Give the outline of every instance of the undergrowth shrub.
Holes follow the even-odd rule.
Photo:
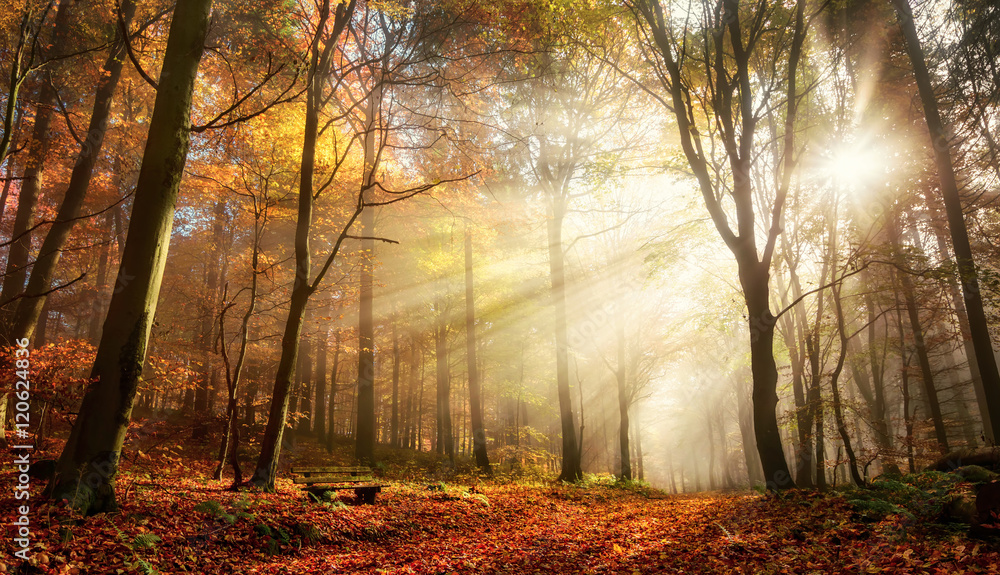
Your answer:
[[[849,488],[845,494],[848,502],[861,519],[875,522],[884,520],[890,515],[897,515],[910,522],[921,521],[936,521],[941,518],[945,509],[953,500],[957,485],[963,480],[958,474],[935,471],[927,471],[903,476],[878,477],[866,488]]]

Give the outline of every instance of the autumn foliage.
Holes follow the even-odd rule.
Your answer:
[[[136,426],[130,444],[141,448],[128,453],[120,480],[122,513],[83,519],[57,501],[36,508],[31,564],[19,567],[7,560],[6,572],[43,573],[288,573],[476,574],[587,573],[992,573],[1000,564],[1000,552],[991,539],[969,539],[960,528],[930,521],[920,510],[930,510],[932,501],[914,500],[910,507],[859,506],[855,491],[824,494],[796,491],[776,497],[746,492],[672,496],[638,483],[623,484],[593,475],[577,487],[503,477],[485,481],[468,469],[444,476],[434,471],[435,461],[388,449],[378,453],[387,462],[379,472],[387,486],[374,505],[357,505],[349,492],[317,499],[282,478],[275,494],[251,490],[230,491],[226,482],[206,480],[213,464],[205,447],[173,445],[180,428],[145,421]],[[292,451],[292,463],[321,457],[315,446],[305,445]],[[7,498],[0,512],[13,514],[13,500]],[[350,453],[350,445],[340,444],[336,453]],[[914,483],[930,490],[929,478]]]

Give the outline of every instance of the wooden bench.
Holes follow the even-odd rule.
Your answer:
[[[307,485],[306,489],[317,495],[325,491],[334,490],[353,489],[359,502],[370,504],[374,504],[377,493],[381,492],[382,485],[377,483],[370,467],[357,467],[292,467],[293,483],[299,485]],[[313,485],[322,485],[317,488]]]

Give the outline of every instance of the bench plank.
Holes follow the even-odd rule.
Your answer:
[[[318,476],[314,477],[293,477],[293,483],[296,484],[330,483],[354,483],[375,482],[375,478],[371,477],[355,476]]]
[[[341,473],[356,474],[361,473],[370,474],[373,470],[369,467],[362,467],[292,467],[290,471],[294,474],[330,473]]]
[[[371,467],[359,466],[338,467],[332,466],[291,467],[293,484],[306,485],[306,489],[314,494],[326,491],[353,489],[358,500],[367,504],[374,504],[376,495],[381,492],[382,487],[372,475]]]

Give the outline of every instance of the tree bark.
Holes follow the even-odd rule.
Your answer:
[[[805,364],[810,355],[806,345],[805,331],[808,323],[804,307],[798,304],[792,313],[786,314],[782,320],[784,328],[783,338],[789,353],[791,366],[793,398],[795,404],[796,428],[798,439],[797,454],[794,467],[795,471],[794,481],[800,488],[810,488],[814,485],[812,476],[813,468],[810,464],[814,459],[812,438],[813,416],[814,409],[810,401],[811,393],[807,390],[804,382],[805,376]],[[786,237],[782,236],[781,240],[788,267],[792,300],[798,300],[802,295],[801,286],[788,242]],[[778,279],[779,290],[783,293],[781,275]]]
[[[238,393],[243,369],[246,359],[249,337],[249,325],[256,308],[261,239],[267,220],[267,201],[262,202],[264,207],[260,208],[255,198],[255,213],[254,236],[251,261],[251,282],[248,306],[242,318],[240,333],[240,346],[235,369],[230,369],[225,330],[225,313],[228,307],[223,307],[219,317],[219,334],[218,343],[223,360],[228,394],[226,414],[226,422],[219,454],[219,463],[214,474],[214,479],[220,480],[227,460],[231,463],[234,474],[233,488],[237,487],[244,481],[238,459],[238,452],[240,437],[238,415]]]
[[[794,487],[794,482],[789,472],[782,447],[776,414],[777,402],[777,369],[774,358],[773,347],[775,320],[769,308],[768,270],[757,260],[755,253],[749,258],[738,258],[741,282],[746,303],[750,326],[751,368],[753,383],[752,392],[755,436],[768,489],[773,491]]]
[[[981,422],[980,430],[988,444],[995,444],[989,410],[987,409],[986,394],[971,334],[969,319],[958,282],[952,275],[942,281],[952,304],[952,308],[957,320],[974,393],[977,401],[977,407]],[[947,247],[944,231],[939,224],[938,211],[928,190],[924,196],[931,215],[932,228],[934,232],[939,258],[943,261],[950,261],[952,258]],[[960,405],[965,402],[964,397],[959,400]]]
[[[373,292],[374,240],[362,240],[362,249],[365,256],[360,275],[359,334],[358,363],[356,457],[361,463],[374,464],[374,448],[376,441],[375,395],[374,391],[375,369],[373,305]],[[362,213],[362,224],[363,236],[371,236],[374,231],[374,212],[369,209]],[[366,159],[370,155],[366,147]]]
[[[690,104],[693,100],[678,58],[688,56],[674,43],[669,19],[658,0],[636,0],[630,3],[638,18],[648,26],[651,39],[665,67],[662,83],[669,93],[669,109],[675,119],[683,153],[697,181],[713,224],[736,259],[748,316],[753,387],[755,434],[768,489],[772,491],[795,487],[786,462],[777,423],[777,371],[773,353],[775,318],[769,308],[769,269],[792,174],[796,167],[794,140],[798,108],[797,69],[805,37],[805,0],[796,0],[794,26],[787,63],[786,113],[782,138],[782,165],[776,166],[778,183],[774,201],[769,210],[771,218],[762,252],[758,255],[755,195],[751,175],[755,131],[757,124],[751,75],[753,48],[744,43],[740,3],[736,0],[723,0],[712,21],[721,27],[719,32],[704,30],[706,55],[704,72],[713,87],[715,120],[726,128],[721,133],[732,175],[732,189],[724,191],[718,190],[718,173],[709,164]],[[727,213],[720,200],[723,194],[735,203],[736,230],[731,227]],[[730,61],[734,71],[727,72]]]
[[[84,201],[94,169],[102,147],[114,94],[120,78],[124,60],[125,40],[120,25],[115,35],[96,90],[95,100],[86,136],[83,142],[71,175],[70,181],[55,219],[42,244],[38,255],[32,267],[23,299],[19,300],[14,312],[11,331],[7,336],[8,341],[31,337],[47,298],[46,292],[51,289],[60,256]],[[130,0],[124,0],[120,6],[121,17],[127,30],[135,10],[135,4]],[[36,175],[33,181],[40,186],[40,177]]]
[[[913,420],[911,414],[911,398],[909,380],[909,368],[910,354],[906,347],[902,316],[902,305],[899,298],[898,290],[894,290],[896,317],[897,337],[899,342],[901,362],[900,371],[903,414],[905,434],[904,440],[906,450],[909,473],[915,473],[915,467],[913,433]],[[890,270],[892,276],[895,284],[895,276]]]
[[[946,430],[944,426],[944,422],[925,339],[923,323],[920,317],[914,286],[909,275],[905,270],[905,262],[897,255],[898,265],[904,270],[897,274],[900,289],[910,325],[928,409],[932,420],[939,449],[945,455],[949,450]],[[896,214],[890,214],[888,225],[889,239],[896,254],[900,253],[901,247],[899,225]]]
[[[644,454],[642,446],[642,433],[638,426],[633,423],[634,427],[633,434],[635,438],[635,455],[638,471],[638,481],[645,481]]]
[[[111,212],[107,212],[104,217],[104,224],[101,237],[102,243],[98,264],[96,282],[96,292],[91,302],[91,316],[88,328],[88,340],[97,345],[100,339],[101,321],[100,323],[102,306],[107,291],[108,277],[108,270],[110,262],[110,253],[112,242],[113,216]]]
[[[202,301],[203,309],[200,346],[204,353],[204,359],[194,396],[194,412],[202,423],[195,428],[192,439],[204,438],[208,432],[207,420],[209,413],[210,395],[215,389],[210,385],[215,376],[212,363],[211,350],[215,328],[214,320],[220,284],[225,282],[225,277],[220,278],[221,258],[221,247],[223,239],[225,212],[225,201],[217,200],[214,207],[214,212],[211,243],[208,252],[206,291],[206,299]]]
[[[338,389],[339,365],[341,347],[340,340],[340,331],[338,327],[334,331],[335,345],[334,350],[333,365],[330,374],[329,404],[328,408],[329,418],[326,434],[326,442],[327,452],[332,454],[334,442],[336,426],[336,396]]]
[[[834,415],[837,428],[846,452],[851,478],[857,486],[862,487],[866,484],[859,473],[857,460],[843,413],[839,385],[839,379],[842,374],[849,348],[849,339],[846,331],[844,313],[841,298],[842,282],[831,287],[831,295],[834,305],[840,346],[837,362],[831,376],[831,385]],[[836,200],[834,200],[833,215],[830,220],[830,231],[829,250],[831,262],[832,276],[836,276],[837,264],[837,228],[838,222],[837,217]]]
[[[551,288],[551,297],[555,314],[556,378],[562,437],[562,461],[559,481],[576,482],[582,479],[582,471],[569,383],[567,317],[566,306],[564,259],[562,240],[562,224],[566,208],[562,199],[553,198],[547,225]]]
[[[315,390],[313,406],[314,405],[312,420],[313,427],[312,431],[320,444],[324,444],[326,440],[327,398],[327,387],[326,383],[327,373],[327,331],[324,327],[318,331],[316,345],[316,362],[315,371],[313,376]]]
[[[11,240],[3,280],[0,286],[0,328],[4,343],[11,345],[14,340],[9,338],[13,331],[14,312],[24,291],[31,244],[32,228],[42,185],[42,173],[49,151],[51,140],[49,133],[52,120],[55,95],[50,83],[42,82],[31,139],[28,145],[26,164],[23,174],[11,235]]]
[[[413,414],[413,395],[415,387],[413,384],[414,377],[415,363],[413,344],[411,338],[411,343],[408,349],[407,356],[408,373],[403,394],[404,394],[400,425],[401,430],[400,445],[403,448],[408,449],[412,448],[411,437]]]
[[[453,464],[455,458],[451,412],[450,368],[449,364],[447,335],[448,331],[448,319],[444,301],[444,295],[440,294],[438,299],[437,306],[437,315],[435,329],[436,391],[436,414],[437,432],[435,438],[435,449],[438,454],[446,455]]]
[[[192,94],[204,46],[212,0],[179,0],[174,11],[158,89],[134,199],[132,218],[118,276],[119,290],[113,295],[91,376],[80,410],[46,493],[51,497],[69,500],[72,506],[86,515],[117,509],[114,482],[118,469],[119,455],[129,423],[134,399],[145,358],[170,239],[175,204],[189,143]]]
[[[963,212],[963,208],[951,156],[952,137],[944,125],[937,104],[936,97],[917,32],[912,12],[908,0],[892,0],[903,34],[929,131],[948,222],[966,310],[968,315],[970,333],[982,381],[984,399],[986,404],[981,410],[988,413],[991,429],[987,430],[987,435],[994,444],[1000,435],[1000,378],[985,315],[979,282]]]
[[[423,451],[423,426],[424,404],[425,374],[425,368],[426,364],[421,352],[420,361],[419,392],[418,397],[418,404],[416,438],[416,447],[417,451]]]
[[[21,183],[4,274],[0,289],[0,345],[14,345],[12,337],[14,313],[24,292],[31,247],[32,228],[42,185],[42,175],[52,141],[50,131],[57,94],[53,86],[51,70],[43,69],[41,75],[32,134],[28,144],[27,157]],[[13,71],[21,68],[23,53],[17,53],[12,68],[11,87],[16,89],[7,98],[7,114],[5,118],[5,130],[0,146],[2,153],[0,160],[4,159],[9,150],[13,127],[6,124],[12,122],[16,107],[17,91],[26,76],[26,69],[20,69],[20,80]],[[51,47],[61,51],[69,28],[71,0],[60,0],[55,17],[52,35],[47,40]],[[29,33],[31,14],[25,10],[21,28],[22,42]],[[35,33],[31,43],[37,42],[48,9],[46,7],[38,24],[39,32]],[[33,59],[37,46],[33,45],[29,48]]]
[[[400,366],[400,352],[397,321],[399,321],[394,313],[392,321],[392,341],[393,345],[392,350],[393,365],[392,370],[392,392],[390,426],[390,437],[391,445],[396,448],[400,447],[400,427],[399,392]]]
[[[620,299],[615,306],[616,358],[617,362],[615,373],[617,388],[619,415],[620,478],[625,481],[632,481],[631,455],[629,441],[629,401],[626,376],[626,350],[624,308],[624,304]]]
[[[320,36],[326,28],[330,13],[330,0],[324,0],[320,10],[317,32],[311,45],[305,120],[305,128],[301,158],[297,222],[294,241],[296,270],[289,308],[281,343],[281,354],[276,374],[267,423],[255,472],[249,484],[273,492],[281,446],[290,400],[291,381],[295,371],[304,316],[308,301],[316,287],[309,282],[311,263],[309,237],[312,220],[316,145],[319,128],[319,112],[324,100],[324,85],[329,75],[331,55],[340,35],[352,16],[356,0],[346,5],[338,4],[332,30],[325,43]],[[341,234],[328,262],[332,262],[346,231]],[[353,223],[353,219],[347,223],[347,229]]]
[[[472,236],[470,231],[466,229],[465,242],[465,289],[466,311],[466,349],[469,390],[470,414],[472,431],[473,453],[478,467],[488,473],[492,473],[487,451],[487,439],[483,419],[480,374],[477,361],[476,332],[472,243]]]
[[[356,458],[362,463],[373,464],[375,459],[374,451],[376,440],[376,423],[374,383],[375,379],[374,323],[373,316],[373,280],[375,260],[374,256],[375,246],[374,237],[375,213],[369,208],[362,213],[362,235],[361,248],[365,258],[360,272],[357,410]],[[373,89],[366,108],[365,129],[363,138],[365,170],[365,179],[363,192],[373,187],[375,179],[376,149],[377,114],[379,109],[377,105],[382,96],[382,85],[380,81]]]
[[[298,400],[297,406],[293,404],[293,408],[299,413],[300,417],[296,422],[295,435],[308,435],[311,428],[312,406],[312,390],[314,347],[312,335],[308,335],[300,339],[298,355],[296,365],[295,378],[298,382],[298,388],[297,393],[293,395],[293,401]],[[313,315],[311,309],[306,311],[303,328],[313,325]]]

